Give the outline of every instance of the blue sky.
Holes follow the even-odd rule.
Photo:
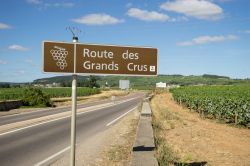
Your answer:
[[[1,2],[0,11],[0,82],[27,82],[39,78],[55,76],[52,74],[44,74],[41,69],[42,67],[42,61],[41,48],[43,40],[71,42],[72,35],[66,29],[67,26],[73,26],[78,27],[83,32],[79,34],[79,42],[85,43],[144,46],[149,46],[158,48],[159,64],[159,74],[175,74],[192,75],[213,74],[229,76],[233,78],[250,78],[250,12],[249,8],[250,4],[250,0],[140,0],[125,0],[123,1],[111,0],[102,1],[98,0],[84,1],[80,0],[10,0]]]

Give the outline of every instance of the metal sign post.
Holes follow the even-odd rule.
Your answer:
[[[146,47],[119,46],[111,45],[106,45],[88,44],[78,43],[78,39],[74,33],[74,29],[69,28],[73,35],[73,43],[45,41],[43,43],[42,53],[43,57],[43,71],[49,73],[59,73],[72,74],[72,105],[71,128],[71,156],[70,165],[75,166],[75,159],[76,137],[76,121],[77,99],[77,74],[93,74],[116,75],[120,75],[147,76],[157,76],[158,70],[158,61],[157,52],[158,52],[156,48]]]
[[[76,118],[77,102],[77,76],[78,75],[74,74],[72,76],[72,108],[71,125],[71,156],[70,164],[71,166],[75,166],[75,160],[76,144]],[[78,38],[77,37],[73,37],[73,41],[74,43],[78,42]],[[75,51],[74,53],[74,58],[75,56]]]

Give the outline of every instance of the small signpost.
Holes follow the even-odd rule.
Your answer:
[[[128,80],[119,80],[119,88],[122,90],[128,90],[129,88],[130,81]]]
[[[110,75],[122,75],[145,76],[156,76],[158,71],[157,62],[157,49],[148,47],[140,47],[122,46],[106,45],[88,44],[78,43],[78,38],[74,35],[72,43],[60,42],[44,41],[42,50],[43,60],[43,71],[47,73],[61,73],[72,74],[73,77],[72,82],[72,105],[71,128],[71,161],[70,159],[71,166],[75,166],[75,154],[76,132],[76,111],[77,103],[76,99],[77,95],[77,74],[89,74],[93,75],[97,74]],[[115,98],[112,98],[112,101],[115,101]]]

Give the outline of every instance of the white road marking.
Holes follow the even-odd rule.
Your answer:
[[[44,108],[40,110],[31,111],[29,112],[17,113],[9,115],[6,115],[0,116],[0,119],[3,118],[14,116],[24,115],[29,114],[36,112],[37,114],[37,112],[48,111],[56,109],[62,109],[66,108],[71,109],[71,107],[69,106],[59,106],[61,107],[53,108]],[[100,102],[98,101],[94,101],[89,103],[91,103],[92,104]],[[90,105],[92,106],[89,106],[81,108],[82,109],[94,106],[95,105]],[[105,104],[112,103],[114,102],[106,102],[108,103],[103,103]],[[122,101],[118,101],[118,102],[122,102],[124,100],[118,99]],[[103,100],[100,101],[107,101],[107,99]],[[126,102],[127,100],[131,100],[129,99],[128,99],[123,102]],[[134,98],[130,98],[132,99],[136,98],[135,96]],[[85,104],[84,102],[83,106]],[[69,111],[71,111],[70,109]]]
[[[72,116],[70,115],[63,117],[47,121],[36,124],[29,126],[13,130],[5,132],[0,134],[0,136],[6,135],[12,133],[26,129],[37,126],[48,123],[55,121],[56,121],[70,117]],[[99,107],[93,110],[82,112],[76,114],[79,115],[86,113],[95,111],[103,108],[110,107],[110,105],[106,105],[108,106]],[[122,102],[116,103],[117,105],[123,103],[127,102],[136,98],[130,98],[132,99],[128,99]]]
[[[117,118],[105,125],[107,126],[107,127],[111,125],[126,115],[130,112],[137,108],[137,106],[133,108],[128,111]]]
[[[35,166],[41,166],[45,164],[49,161],[58,156],[69,150],[70,150],[70,146],[66,148],[61,150],[61,151],[58,152],[54,154],[40,162],[34,165]]]
[[[36,112],[48,111],[47,110],[49,111],[54,109],[56,108],[46,108],[48,109],[43,108],[43,109],[31,111],[29,112],[17,113],[9,115],[4,115],[0,117],[0,118],[4,118],[14,116],[24,115],[29,114]],[[58,107],[61,108],[65,108],[68,106],[61,106],[63,107]]]
[[[44,122],[40,123],[25,127],[17,129],[2,133],[0,135],[1,136],[12,133],[23,130],[29,128],[41,125],[47,123],[59,120],[70,117],[72,115],[64,117],[59,118]]]
[[[70,150],[70,146],[58,152],[51,156],[36,164],[33,166],[41,166],[45,164],[47,164],[47,162],[58,156],[67,151]],[[112,124],[127,114],[135,109],[137,106],[133,108],[128,111],[114,120],[105,126],[108,126]],[[126,102],[129,101],[133,99],[136,99],[134,98],[130,99],[128,99],[122,102]],[[78,113],[79,114],[81,114],[93,111],[95,110],[92,110],[90,111]],[[120,103],[116,103],[118,104],[122,103],[121,101]]]

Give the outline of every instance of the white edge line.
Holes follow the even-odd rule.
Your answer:
[[[61,151],[58,152],[51,156],[36,164],[33,166],[40,166],[46,163],[50,160],[51,160],[56,157],[70,149],[70,146],[66,148],[61,150]],[[112,124],[116,121],[118,120],[130,112],[134,110],[137,106],[133,108],[128,111],[114,120],[105,126],[108,126]],[[83,112],[79,114],[85,113],[85,112]],[[92,111],[87,111],[87,112],[91,112]],[[91,110],[93,111],[95,110]]]
[[[72,115],[64,117],[59,118],[44,122],[40,123],[25,127],[13,130],[6,132],[5,132],[1,134],[0,135],[1,136],[15,132],[23,130],[29,128],[33,127],[47,123],[59,120],[70,117]]]
[[[0,134],[0,136],[8,134],[19,131],[29,128],[37,126],[51,122],[56,121],[70,117],[72,116],[70,115],[63,117],[47,121],[36,124],[29,126],[13,130]],[[79,113],[76,114],[78,115],[94,111],[107,107],[108,106],[103,106],[105,107],[102,107],[92,110]]]
[[[72,116],[70,115],[68,116],[67,116],[55,119],[48,121],[43,122],[29,126],[13,130],[2,133],[0,135],[1,136],[5,135],[19,131],[29,128],[37,126],[48,123],[55,121],[56,121],[70,117]],[[104,108],[111,106],[109,105],[107,106],[100,107],[98,108],[93,110],[82,112],[76,114],[79,115],[90,112],[98,110]],[[117,105],[123,103],[127,102],[131,100],[136,99],[134,98],[126,100],[123,102],[117,103]]]
[[[36,164],[33,166],[40,166],[46,163],[50,160],[51,160],[56,157],[60,155],[70,149],[70,145],[69,147],[65,148],[51,156]],[[108,126],[112,124],[116,121],[123,117],[130,112],[134,110],[137,106],[133,108],[128,111],[114,120],[105,126]],[[85,112],[83,112],[79,114],[85,113]],[[92,111],[87,111],[87,112],[91,112]],[[95,110],[91,110],[93,111]]]
[[[46,163],[50,160],[56,157],[69,150],[70,149],[70,145],[69,147],[67,147],[64,149],[63,149],[60,151],[47,158],[40,162],[34,165],[35,166],[40,166]]]
[[[135,107],[131,109],[117,118],[105,125],[107,126],[107,127],[111,125],[126,115],[130,112],[137,108],[137,106],[135,106]]]
[[[69,109],[72,107],[68,106],[58,106],[60,107],[52,108],[41,108],[41,109],[28,112],[18,113],[6,115],[1,116],[0,118],[2,118],[14,116],[24,115],[34,113],[45,111],[51,111],[52,110],[53,111],[57,109],[63,109],[69,107]]]
[[[27,112],[19,113],[7,115],[0,116],[0,119],[3,118],[14,116],[24,115],[33,113],[36,112],[34,113],[45,111],[51,111],[51,110],[53,111],[57,109],[62,109],[67,108],[71,109],[71,106],[60,106],[62,107],[50,108],[41,108],[43,109]],[[133,97],[135,98],[125,99],[127,100],[122,99],[124,100],[119,101],[118,100],[118,104],[121,104],[119,103],[120,101],[122,103],[123,101],[126,102],[131,99],[134,99],[138,97]],[[83,109],[95,106],[96,105],[92,105],[90,106],[89,106],[81,108],[79,109]],[[94,101],[89,103],[93,104],[97,102],[100,102],[98,101]],[[100,104],[100,105],[112,103],[113,102],[107,102],[107,103]],[[107,101],[109,100],[108,99],[104,99],[106,100],[100,100],[102,101],[108,100]],[[85,102],[83,105],[86,104]],[[80,103],[79,105],[81,105]],[[71,111],[70,109],[69,111]]]

